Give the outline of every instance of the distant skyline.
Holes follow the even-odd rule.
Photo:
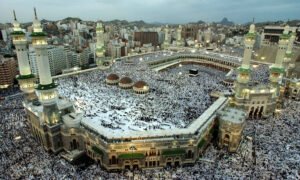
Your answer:
[[[253,16],[256,22],[284,20],[284,21],[296,19],[300,19],[299,9],[300,5],[300,0],[186,0],[182,1],[176,0],[93,0],[71,0],[67,1],[59,0],[0,0],[0,23],[13,22],[13,8],[16,12],[19,22],[29,22],[33,20],[33,7],[36,7],[39,19],[58,20],[68,17],[77,17],[83,20],[102,20],[106,21],[115,19],[133,21],[138,20],[142,20],[146,22],[177,23],[182,23],[195,22],[201,20],[208,22],[216,22],[221,21],[223,17],[227,17],[231,21],[238,23],[244,23],[252,21]]]

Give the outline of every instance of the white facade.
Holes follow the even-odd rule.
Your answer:
[[[112,45],[111,50],[111,55],[114,59],[115,58],[121,57],[121,46],[119,45]]]
[[[85,48],[82,52],[76,52],[72,51],[65,47],[61,46],[48,46],[47,49],[47,54],[50,67],[51,76],[54,76],[61,73],[63,69],[68,69],[76,66],[80,67],[89,65],[89,59],[91,55],[91,52],[89,48]],[[29,53],[29,60],[31,69],[33,74],[38,75],[39,70],[37,64],[36,53],[34,49],[31,49]]]
[[[250,24],[250,29],[247,37],[247,34],[244,41],[245,49],[244,47],[244,52],[242,64],[242,67],[248,69],[250,68],[250,62],[252,54],[253,48],[255,41],[255,37],[252,36],[255,36],[255,27],[253,23],[251,26]]]
[[[56,75],[63,72],[61,71],[67,67],[67,65],[65,55],[64,48],[61,46],[55,47],[51,46],[53,47],[48,47],[48,56],[50,67],[51,74],[52,76]]]
[[[24,33],[23,35],[19,35],[18,37],[13,37],[13,41],[14,43],[17,56],[19,66],[20,74],[21,75],[30,75],[31,73],[29,62],[28,54],[27,41]],[[23,32],[23,31],[20,27],[20,25],[18,21],[16,20],[16,16],[13,24],[14,26],[14,32],[18,32],[19,31]]]
[[[204,31],[204,40],[206,44],[207,42],[207,44],[212,42],[212,32],[210,28],[207,29],[209,30]]]
[[[29,54],[29,58],[30,66],[31,70],[34,75],[38,76],[38,70],[36,57],[36,53],[34,51],[30,51]]]
[[[8,39],[7,32],[6,30],[1,30],[2,35],[4,43],[5,41],[6,43]]]
[[[281,68],[283,67],[283,62],[287,49],[289,42],[289,37],[285,38],[286,35],[287,37],[289,33],[289,26],[286,26],[284,30],[283,35],[280,37],[284,37],[284,38],[280,38],[278,45],[278,48],[275,61],[275,65],[273,66]]]
[[[72,58],[72,63],[70,68],[72,67],[79,66],[77,67],[88,66],[89,64],[89,58],[91,54],[91,52],[89,48],[86,48],[84,49],[80,52],[70,52],[70,54],[68,54],[68,58]]]
[[[60,46],[58,47],[49,46],[48,48],[47,46],[47,58],[49,63],[51,76],[54,76],[62,72],[62,70],[67,68],[68,62],[67,64],[66,53],[64,52],[64,48]],[[29,58],[31,69],[33,74],[38,75],[39,70],[37,64],[36,52],[34,51],[30,51],[29,54]]]

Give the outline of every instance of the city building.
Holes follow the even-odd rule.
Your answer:
[[[134,32],[134,41],[140,42],[140,46],[144,46],[142,45],[147,44],[151,43],[154,47],[158,46],[158,33],[156,32]]]
[[[2,89],[10,87],[14,84],[14,80],[17,74],[17,64],[16,60],[12,57],[8,56],[0,56],[0,88]]]
[[[282,34],[284,30],[285,26],[275,26],[267,25],[269,26],[265,26],[264,29],[262,33],[262,44],[264,45],[268,45],[277,44],[279,41],[280,37]],[[293,31],[295,32],[297,28],[298,27],[292,27],[288,30],[289,32],[287,33],[291,33]],[[298,37],[297,35],[296,37]]]
[[[29,57],[30,67],[33,75],[34,74],[36,76],[38,76],[38,68],[36,58],[36,54],[34,50],[32,49],[30,49],[29,52]]]
[[[63,69],[66,69],[67,65],[65,57],[65,53],[64,48],[63,46],[48,46],[47,50],[50,67],[51,74],[52,76],[56,75],[61,74]]]
[[[70,61],[68,51],[66,53],[63,46],[52,46],[48,45],[47,48],[47,54],[49,62],[50,68],[51,76],[54,76],[62,73],[62,70],[67,68],[69,66],[75,66],[79,64],[77,58],[76,60],[71,59],[71,63]],[[29,58],[30,64],[32,71],[33,74],[38,75],[39,73],[38,74],[39,69],[38,69],[36,52],[35,48],[32,48],[30,52],[29,50]]]
[[[212,34],[213,36],[211,29],[212,28],[208,28],[205,32],[204,30],[203,36],[204,34],[204,42],[207,47],[210,43],[211,43],[213,39]]]
[[[197,37],[197,35],[200,29],[199,26],[190,24],[183,26],[182,31],[182,38],[185,39],[189,39],[189,38],[193,40],[195,40]]]

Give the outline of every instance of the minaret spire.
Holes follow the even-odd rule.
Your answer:
[[[40,21],[38,19],[36,9],[34,6],[34,17],[35,15],[33,22],[33,32],[42,32],[42,27]]]
[[[37,17],[36,8],[34,6],[34,13],[35,19],[39,19]]]
[[[13,10],[14,20],[17,21],[15,10]]]

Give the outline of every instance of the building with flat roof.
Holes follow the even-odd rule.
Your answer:
[[[219,118],[219,141],[218,143],[219,147],[223,148],[227,148],[229,152],[235,152],[237,149],[239,145],[242,138],[242,132],[244,128],[245,124],[246,117],[247,117],[245,112],[241,110],[235,108],[231,108],[227,107],[220,111]]]
[[[151,43],[153,47],[154,46],[156,47],[158,44],[158,33],[156,32],[134,32],[134,41],[136,41],[140,42],[140,46],[144,46],[142,45],[147,44]]]

